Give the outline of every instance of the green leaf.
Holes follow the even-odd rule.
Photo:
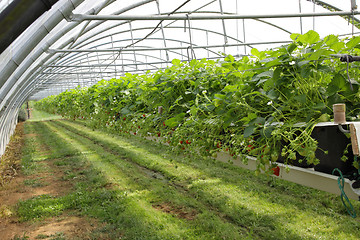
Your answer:
[[[281,63],[280,59],[276,58],[277,59],[274,59],[270,61],[268,61],[265,65],[265,67],[269,68],[277,65],[280,65]]]
[[[275,126],[271,126],[267,127],[263,127],[265,128],[261,129],[260,134],[266,138],[271,138],[272,135],[271,135],[273,131],[275,128]]]
[[[198,61],[196,59],[192,59],[194,60],[191,60],[189,64],[191,67],[195,67],[197,65]]]
[[[198,109],[194,104],[190,109],[190,113],[192,116],[196,116]]]
[[[281,68],[276,68],[273,73],[273,77],[272,75],[274,82],[275,84],[280,78],[280,77],[282,70]]]
[[[215,99],[224,100],[226,97],[226,95],[222,94],[215,94],[214,97]]]
[[[248,113],[247,117],[244,117],[240,120],[244,122],[244,124],[246,124],[253,120],[257,118],[257,115],[254,113]]]
[[[303,61],[301,61],[297,63],[298,67],[302,67],[304,65],[310,64],[308,63],[311,61],[305,60]]]
[[[299,102],[302,103],[306,103],[306,94],[302,94],[302,95],[295,96],[294,99]]]
[[[339,74],[336,74],[333,78],[331,82],[331,84],[335,86],[340,90],[346,90],[346,84],[347,84],[346,80],[343,75]]]
[[[206,110],[209,111],[213,111],[215,108],[216,107],[212,104],[208,104],[207,106],[206,104]]]
[[[297,47],[298,46],[294,43],[293,43],[289,44],[289,46],[287,48],[288,53],[291,54]]]
[[[176,66],[180,66],[181,62],[179,59],[173,59],[172,62],[172,64]]]
[[[333,95],[339,91],[339,87],[333,84],[329,84],[326,90],[326,92],[328,96],[332,96]]]
[[[272,89],[266,93],[266,95],[269,99],[273,100],[277,99],[279,95],[278,94],[274,89]]]
[[[318,103],[312,108],[319,110],[321,110],[325,108],[326,107],[325,103],[321,102],[319,103]]]
[[[124,115],[126,115],[130,113],[131,111],[126,107],[123,108],[119,111]]]
[[[272,78],[268,79],[264,84],[263,87],[264,91],[268,91],[273,89],[275,84],[275,82],[274,78]]]
[[[257,117],[257,118],[250,122],[250,124],[253,123],[256,125],[264,125],[265,123],[265,118],[261,117]]]
[[[353,37],[351,40],[346,43],[346,47],[350,49],[353,49],[356,45],[360,43],[360,38],[358,35],[357,37]]]
[[[320,39],[320,37],[318,33],[312,30],[308,31],[308,32],[304,34],[299,36],[298,40],[303,43],[306,44],[310,45],[315,43],[319,41]]]
[[[171,128],[178,126],[180,122],[179,121],[176,117],[172,118],[171,118],[165,121],[166,126],[170,127]]]
[[[330,47],[330,49],[334,50],[335,52],[339,52],[341,50],[345,48],[345,43],[343,42],[339,42],[332,44]]]
[[[324,40],[325,44],[330,47],[332,45],[338,42],[339,42],[339,41],[338,37],[332,34],[327,36],[326,36]]]
[[[235,58],[231,55],[226,55],[228,56],[224,59],[225,61],[233,63],[235,60]]]
[[[176,116],[165,121],[166,126],[170,127],[171,128],[178,126],[182,121],[184,118],[186,114],[185,113],[181,113],[177,115]]]
[[[228,85],[222,90],[225,92],[233,92],[238,91],[238,86],[236,85]]]
[[[304,68],[301,68],[300,74],[302,78],[308,78],[310,76],[311,72],[311,68],[307,67],[302,67]]]
[[[252,81],[257,81],[262,78],[265,78],[265,80],[262,81],[256,84],[259,84],[265,81],[266,81],[266,79],[271,78],[273,77],[273,71],[271,70],[267,71],[261,73],[254,76]]]
[[[260,56],[260,51],[259,53],[258,49],[254,48],[251,49],[251,54],[259,58]]]
[[[321,58],[322,57],[326,57],[333,53],[333,52],[330,51],[326,49],[320,49],[316,51],[311,54],[307,59],[310,60],[317,60]]]
[[[297,40],[297,38],[302,34],[294,33],[290,35],[290,37],[293,41]]]
[[[244,131],[244,137],[246,138],[252,135],[255,131],[256,127],[253,125],[249,125],[251,126],[247,126]]]

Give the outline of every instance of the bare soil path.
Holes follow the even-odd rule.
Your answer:
[[[89,234],[97,225],[97,221],[77,216],[72,213],[62,214],[61,216],[49,218],[42,221],[30,222],[20,222],[15,212],[16,206],[19,201],[29,199],[38,196],[47,194],[53,196],[60,196],[66,194],[72,189],[72,182],[63,180],[64,172],[64,168],[53,163],[57,160],[46,157],[51,153],[46,145],[41,145],[37,139],[37,135],[33,133],[24,134],[24,123],[19,123],[13,136],[11,142],[8,146],[5,154],[1,157],[0,170],[0,239],[4,240],[19,239],[90,239]],[[39,159],[36,163],[36,168],[41,169],[32,174],[24,174],[21,168],[22,149],[23,150],[25,139],[32,140]]]

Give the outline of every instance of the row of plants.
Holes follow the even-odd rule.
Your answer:
[[[171,67],[152,73],[141,75],[127,74],[119,79],[104,80],[91,87],[69,90],[56,96],[51,96],[35,103],[38,109],[59,114],[72,119],[84,119],[92,128],[102,127],[121,134],[129,134],[159,137],[177,151],[192,151],[204,155],[214,155],[219,151],[225,151],[234,156],[243,154],[255,156],[258,161],[258,171],[272,169],[280,157],[286,163],[290,163],[300,155],[309,164],[316,164],[320,161],[316,157],[317,141],[311,137],[312,130],[318,122],[329,121],[332,115],[332,105],[336,103],[345,103],[347,108],[347,116],[349,120],[356,120],[358,115],[359,90],[357,81],[352,79],[350,86],[348,77],[356,77],[359,72],[358,63],[352,63],[348,66],[331,54],[346,54],[357,55],[360,47],[360,37],[341,39],[332,34],[321,40],[317,32],[310,31],[305,34],[291,34],[292,43],[271,50],[261,51],[253,48],[251,52],[253,56],[236,59],[230,54],[220,61],[215,61],[203,59],[184,62],[174,59]]]

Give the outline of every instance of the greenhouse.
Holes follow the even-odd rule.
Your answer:
[[[358,157],[360,153],[360,16],[356,0],[337,1],[333,0],[255,0],[251,1],[229,0],[1,0],[0,5],[0,233],[1,239],[359,239],[360,175]]]

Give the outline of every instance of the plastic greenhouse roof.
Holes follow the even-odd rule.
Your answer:
[[[10,109],[18,109],[27,99],[40,99],[49,95],[57,94],[70,88],[90,86],[102,79],[116,78],[126,73],[143,73],[156,70],[168,66],[174,58],[186,61],[196,58],[222,59],[226,53],[238,57],[250,54],[251,48],[262,50],[274,47],[290,42],[290,33],[304,33],[310,30],[316,30],[322,38],[330,34],[346,36],[358,35],[360,30],[352,24],[359,21],[355,0],[342,1],[332,0],[277,0],[273,1],[263,0],[242,1],[238,0],[140,0],[133,1],[125,0],[59,0],[51,9],[43,14],[14,41],[0,56],[0,121],[3,126],[9,123]],[[0,1],[0,12],[13,1]],[[2,128],[0,135],[11,130]]]

